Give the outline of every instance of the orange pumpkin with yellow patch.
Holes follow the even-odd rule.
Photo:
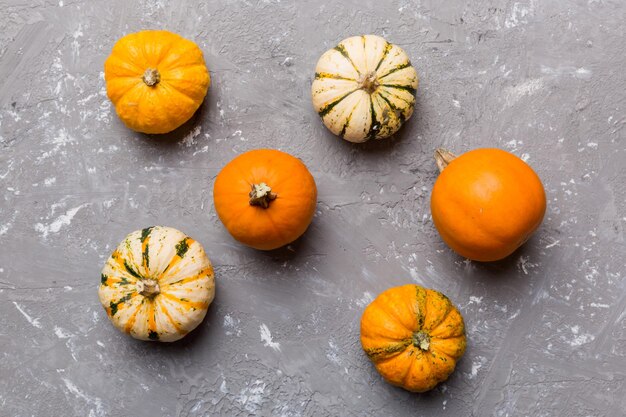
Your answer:
[[[453,371],[457,362],[465,352],[466,344],[465,328],[463,318],[457,309],[446,296],[438,292],[415,285],[404,285],[386,290],[367,306],[361,318],[361,343],[364,350],[378,371],[387,382],[413,392],[424,392],[432,389],[441,382],[445,381]]]

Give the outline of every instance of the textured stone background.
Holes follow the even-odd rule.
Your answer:
[[[620,0],[559,1],[458,0],[242,1],[0,0],[0,358],[0,415],[5,416],[261,416],[626,416],[626,293],[624,231],[626,220],[626,49],[626,4]],[[140,343],[113,329],[97,299],[98,272],[114,247],[129,231],[155,224],[177,227],[202,242],[216,266],[217,297],[200,329],[173,345]],[[482,146],[501,147],[527,160],[544,180],[549,204],[544,224],[534,238],[506,261],[483,265],[459,259],[439,239],[430,218],[429,193],[437,174],[431,152],[441,144],[459,152]],[[393,140],[362,145],[344,143],[325,130],[310,103],[310,85],[318,56],[346,36],[374,32],[405,48],[421,76],[415,116]],[[358,324],[363,307],[384,289],[413,281],[446,293],[460,308],[467,322],[469,349],[450,380],[426,395],[412,394],[385,384],[359,349]],[[125,129],[105,96],[102,68],[116,38],[143,28],[167,28],[196,41],[203,50],[214,81],[205,103],[193,120],[168,137],[148,137]],[[317,179],[320,201],[313,225],[302,239],[285,249],[265,254],[237,245],[222,228],[212,207],[212,182],[219,169],[238,153],[260,147],[280,148],[303,159]]]

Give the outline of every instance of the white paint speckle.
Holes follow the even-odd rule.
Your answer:
[[[277,342],[273,341],[271,333],[269,329],[266,324],[261,324],[260,327],[260,333],[261,339],[264,343],[264,346],[270,347],[276,351],[280,351],[280,344]]]
[[[224,317],[223,326],[227,329],[226,331],[226,335],[235,335],[239,337],[241,334],[241,329],[239,328],[240,320],[238,319],[233,318],[230,314],[226,314]]]
[[[481,304],[483,299],[483,297],[471,296],[469,297],[470,303]]]
[[[196,144],[196,140],[195,139],[200,135],[201,131],[201,126],[199,125],[195,127],[182,139],[181,144],[187,147],[190,147]]]
[[[366,291],[361,298],[356,300],[355,302],[358,307],[364,307],[373,301],[374,299],[373,295],[369,292]]]
[[[55,335],[60,339],[64,339],[72,337],[73,335],[70,333],[61,328],[62,327],[55,326],[54,329]]]
[[[514,28],[522,24],[527,24],[528,22],[527,18],[534,10],[534,3],[532,0],[529,5],[523,4],[518,2],[514,3],[510,13],[506,18],[504,24],[505,28]]]
[[[74,208],[69,210],[64,214],[55,219],[52,223],[45,225],[43,223],[39,223],[35,224],[35,230],[41,233],[42,236],[45,240],[50,233],[58,233],[63,226],[68,226],[71,222],[75,215],[82,209],[90,205],[86,203]]]
[[[14,300],[13,303],[18,310],[26,319],[31,325],[37,328],[42,328],[42,326],[39,321],[41,319],[37,318],[33,318],[28,314],[26,312],[22,306],[18,305]]]
[[[506,103],[509,106],[513,105],[523,97],[532,95],[539,91],[543,88],[543,79],[539,78],[535,79],[531,79],[524,82],[515,86],[507,87],[504,91]]]
[[[96,397],[92,397],[86,394],[76,386],[73,382],[66,378],[62,378],[63,381],[68,391],[77,398],[81,399],[90,405],[92,405],[96,408],[89,411],[89,416],[104,416],[105,414],[102,403],[101,399]]]
[[[244,406],[244,407],[249,413],[253,413],[257,412],[260,408],[264,400],[267,396],[263,395],[265,391],[266,385],[262,380],[256,380],[250,384],[240,391],[240,393],[236,399],[237,402]]]
[[[339,352],[339,348],[332,338],[331,338],[328,343],[329,347],[326,351],[326,356],[329,361],[337,365],[340,365]]]
[[[487,363],[487,359],[486,358],[481,356],[477,356],[472,363],[471,370],[468,376],[469,379],[473,379],[478,375],[478,371],[483,367],[483,365]]]

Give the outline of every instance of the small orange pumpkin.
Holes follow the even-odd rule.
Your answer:
[[[247,152],[237,157],[227,164],[217,176],[214,186],[214,205],[220,219],[232,236],[242,243],[257,249],[266,250],[276,249],[292,242],[302,235],[312,221],[317,201],[317,189],[314,179],[304,164],[298,159],[286,153],[276,150],[262,149]]]
[[[457,309],[446,296],[436,291],[424,288],[418,285],[411,284],[387,289],[367,306],[361,319],[361,343],[364,350],[379,372],[387,382],[413,392],[424,392],[432,389],[439,383],[446,380],[453,371],[457,362],[465,352],[466,344],[465,330],[463,318]]]
[[[441,236],[448,246],[462,256],[477,261],[495,261],[505,258],[526,242],[541,223],[546,209],[546,199],[544,189],[540,179],[530,166],[513,154],[499,149],[477,149],[466,153],[458,157],[444,149],[437,149],[435,157],[441,173],[435,183],[431,197],[431,210],[434,223]]]
[[[104,66],[104,72],[108,97],[113,103],[118,115],[127,127],[136,131],[153,134],[167,133],[179,127],[192,117],[203,101],[210,84],[210,77],[204,61],[202,52],[195,43],[171,32],[159,30],[148,30],[127,35],[118,40]]]

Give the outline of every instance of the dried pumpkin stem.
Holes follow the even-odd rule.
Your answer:
[[[160,288],[157,281],[153,279],[146,279],[144,280],[139,280],[137,283],[137,292],[142,295],[146,297],[154,297],[160,293]]]
[[[249,196],[250,197],[249,204],[253,206],[259,206],[264,208],[268,208],[271,201],[277,199],[277,194],[273,193],[270,187],[262,182],[258,184],[253,184]]]
[[[439,148],[435,151],[434,156],[435,160],[440,172],[444,170],[452,160],[456,158],[457,156],[448,150],[444,148]]]
[[[359,81],[361,86],[360,88],[366,91],[371,95],[379,86],[377,76],[375,70],[363,75]]]
[[[142,77],[143,82],[148,86],[152,87],[153,86],[154,86],[160,82],[160,74],[157,69],[149,68],[147,68]]]
[[[429,349],[430,343],[430,339],[429,335],[425,332],[423,331],[419,331],[413,335],[413,343],[415,347],[419,347],[421,350],[426,351]]]

